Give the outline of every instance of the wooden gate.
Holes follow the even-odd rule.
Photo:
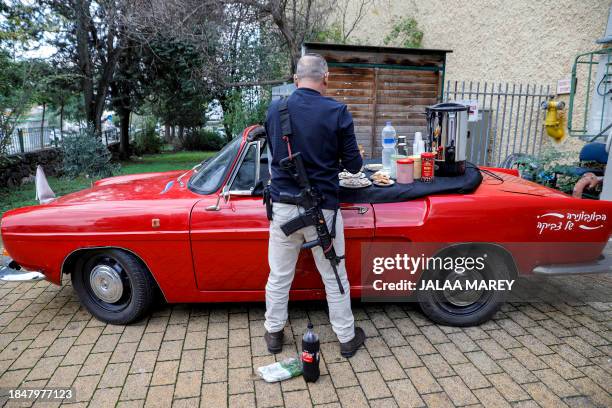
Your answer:
[[[304,43],[304,53],[318,53],[328,61],[330,75],[327,95],[346,104],[353,116],[357,141],[364,147],[367,157],[379,157],[382,149],[380,141],[381,131],[387,121],[391,121],[399,136],[405,136],[410,146],[416,131],[425,132],[425,107],[442,101],[446,54],[451,51],[443,50],[413,49],[316,43]]]

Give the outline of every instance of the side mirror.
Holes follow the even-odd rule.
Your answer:
[[[260,175],[260,169],[261,165],[260,161],[261,157],[261,140],[254,141],[251,141],[240,157],[239,161],[230,178],[228,183],[223,187],[221,192],[217,198],[216,204],[205,208],[206,211],[219,211],[221,208],[221,198],[224,199],[225,204],[229,203],[232,195],[235,196],[252,196],[254,190]],[[241,165],[244,157],[254,145],[255,151],[255,175],[254,173],[255,180],[254,185],[247,190],[230,190],[230,187],[233,183],[236,176],[237,172]]]
[[[221,209],[220,202],[221,198],[223,197],[225,201],[226,205],[229,201],[230,197],[229,190],[229,186],[225,185],[222,190],[220,194],[218,195],[217,200],[215,205],[212,205],[205,208],[206,211],[218,211]]]

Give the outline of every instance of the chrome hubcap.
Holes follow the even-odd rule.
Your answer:
[[[481,298],[483,291],[481,290],[445,290],[443,293],[448,302],[455,306],[462,307],[470,306]],[[463,286],[469,280],[480,282],[482,279],[482,275],[475,271],[467,271],[463,274],[451,273],[453,274],[446,279],[454,284],[455,281],[461,281]]]
[[[110,303],[114,303],[118,301],[123,294],[124,289],[122,280],[118,272],[109,265],[96,265],[93,269],[90,275],[90,285],[96,297],[105,302]]]

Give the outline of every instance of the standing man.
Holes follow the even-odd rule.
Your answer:
[[[324,197],[321,206],[329,230],[334,231],[333,222],[335,217],[335,230],[334,249],[339,256],[345,255],[343,221],[339,209],[339,184],[338,173],[342,167],[355,174],[361,169],[362,159],[355,137],[352,117],[345,105],[322,95],[327,87],[329,74],[326,61],[319,54],[306,54],[298,61],[294,81],[298,89],[288,98],[287,105],[292,131],[290,146],[292,153],[301,152],[310,184]],[[284,327],[288,318],[288,306],[289,292],[295,273],[295,267],[303,242],[317,239],[317,234],[314,226],[307,226],[286,237],[281,229],[282,225],[299,215],[303,208],[296,205],[279,203],[280,192],[296,195],[300,192],[300,188],[288,172],[280,167],[279,162],[289,156],[288,143],[283,139],[278,100],[269,106],[265,127],[271,154],[271,177],[270,192],[273,214],[270,226],[269,253],[270,272],[266,287],[265,340],[270,353],[279,353],[282,349]],[[355,327],[350,300],[350,288],[343,259],[336,269],[345,293],[342,294],[331,265],[319,245],[311,249],[314,259],[325,286],[331,324],[339,340],[341,354],[347,358],[353,356],[365,340],[365,333],[361,328]]]

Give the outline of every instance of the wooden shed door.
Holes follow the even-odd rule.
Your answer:
[[[331,66],[327,95],[347,105],[353,116],[357,140],[365,149],[367,157],[381,157],[381,148],[380,136],[386,121],[391,121],[399,136],[406,136],[410,152],[415,131],[422,131],[425,137],[426,126],[425,107],[436,103],[440,85],[440,74],[434,71],[383,68]]]

